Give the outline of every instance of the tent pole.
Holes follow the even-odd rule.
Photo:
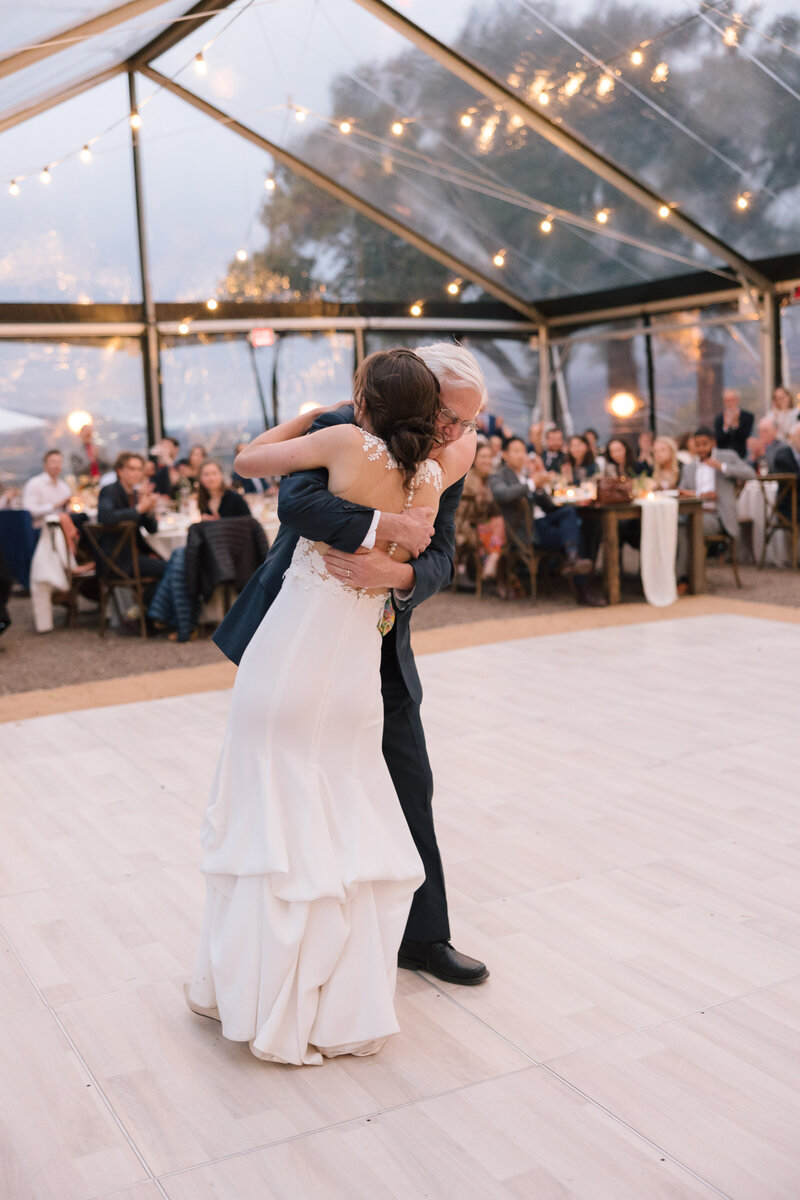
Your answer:
[[[143,339],[143,363],[148,442],[151,446],[163,437],[163,421],[159,348],[155,305],[152,294],[145,220],[145,212],[141,163],[138,130],[131,127],[137,233],[145,323]],[[137,110],[135,79],[133,72],[128,72],[130,105],[131,113]]]

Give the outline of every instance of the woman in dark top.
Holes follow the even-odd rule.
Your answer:
[[[615,436],[609,440],[606,450],[606,462],[605,473],[607,477],[631,478],[636,472],[636,466],[633,452],[629,443],[623,437]]]
[[[598,468],[588,441],[583,435],[572,435],[568,443],[568,457],[561,470],[573,485],[581,484],[598,473]]]
[[[205,460],[200,466],[198,472],[198,488],[197,499],[202,521],[250,515],[250,511],[246,501],[242,495],[227,486],[221,467],[214,460]]]

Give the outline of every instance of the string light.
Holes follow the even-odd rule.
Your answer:
[[[141,115],[135,110],[131,113],[130,120],[130,124],[133,129],[137,130],[141,128],[142,122]]]
[[[79,154],[80,161],[84,163],[88,163],[91,161],[92,157],[91,151],[88,144],[84,145]]]
[[[209,311],[214,311],[218,308],[218,303],[216,299],[212,298],[206,301],[206,306]]]
[[[16,196],[20,194],[20,189],[18,184],[15,179],[10,182],[8,190],[11,196]]]
[[[300,122],[304,122],[307,117],[307,110],[299,108],[295,112],[295,117],[296,121]]]
[[[738,32],[734,26],[727,26],[723,33],[723,41],[726,46],[733,47],[738,44]]]
[[[596,88],[597,94],[602,97],[611,93],[615,86],[615,82],[612,76],[605,74],[600,77],[597,83]]]
[[[459,294],[461,281],[457,279],[453,281],[447,285],[447,289],[448,293],[454,296]]]
[[[667,63],[663,61],[657,64],[651,75],[651,81],[655,83],[666,82],[669,74],[669,68]]]
[[[601,224],[607,224],[609,217],[609,209],[601,209],[596,214],[596,221]]]
[[[248,255],[246,249],[239,249],[236,254],[236,257],[239,262],[243,262],[247,261]]]
[[[340,132],[346,135],[351,132],[352,126],[349,121],[345,120],[340,123],[339,126]]]
[[[505,251],[498,251],[493,257],[493,262],[496,267],[500,268],[504,266],[505,260]]]
[[[419,303],[414,303],[410,308],[410,314],[415,317],[419,317],[422,313],[422,305]]]
[[[564,94],[570,97],[574,95],[579,91],[582,84],[586,77],[584,72],[574,73],[569,75],[563,87]]]
[[[404,127],[402,122],[396,120],[391,126],[391,133],[395,136],[401,136],[404,131]]]
[[[549,103],[549,96],[548,92],[543,90],[539,93],[538,98],[539,103],[543,106],[547,106]]]
[[[270,175],[266,178],[265,183],[265,189],[269,191],[274,191],[276,187],[276,182],[273,176]]]
[[[644,58],[642,51],[637,49],[631,53],[630,60],[634,66],[638,66],[642,65]]]
[[[749,207],[750,196],[750,192],[745,192],[738,195],[736,201],[736,205],[738,209],[744,211]]]
[[[51,184],[51,176],[48,167],[44,167],[39,177],[41,184]]]
[[[662,219],[667,219],[669,216],[671,211],[668,205],[661,205],[658,210],[658,216]]]
[[[540,229],[543,233],[548,234],[552,229],[552,220],[549,216],[540,223]]]
[[[196,56],[194,62],[196,72],[200,75],[204,75],[207,73],[208,65],[201,50]]]
[[[463,113],[460,118],[460,123],[462,127],[467,128],[471,127],[473,123],[473,117],[468,113]]]
[[[189,324],[183,320],[178,326],[178,330],[181,335],[187,334],[189,330]]]
[[[509,124],[511,128],[516,129],[521,128],[524,124],[524,119],[518,114],[512,114],[509,120]]]

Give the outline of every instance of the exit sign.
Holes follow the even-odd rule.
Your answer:
[[[269,328],[261,328],[259,329],[253,329],[250,334],[251,345],[255,348],[271,346],[275,343],[275,333],[273,329]]]

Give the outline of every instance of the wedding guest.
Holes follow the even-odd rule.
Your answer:
[[[164,496],[171,497],[179,479],[176,463],[178,458],[179,444],[178,440],[166,434],[154,448],[156,463],[156,469],[153,478],[153,485],[157,494]]]
[[[492,453],[493,469],[498,471],[502,464],[503,458],[503,437],[497,433],[489,435],[489,443]]]
[[[543,435],[544,425],[542,421],[530,423],[528,434],[528,450],[541,456],[543,449]]]
[[[680,436],[678,443],[678,457],[679,461],[682,465],[696,460],[697,456],[694,441],[694,434],[691,432],[686,432]]]
[[[588,440],[584,435],[573,435],[568,441],[568,455],[562,467],[562,471],[573,484],[580,484],[598,474],[598,466]]]
[[[800,410],[795,399],[789,389],[783,386],[779,386],[774,390],[771,409],[771,413],[777,428],[777,436],[785,442],[800,419]]]
[[[717,448],[721,450],[732,450],[738,454],[740,458],[745,459],[747,451],[747,440],[752,434],[754,423],[754,417],[751,411],[741,409],[739,392],[733,388],[726,388],[722,395],[723,411],[714,418],[713,431]]]
[[[635,474],[640,475],[651,475],[654,467],[654,457],[653,453],[654,435],[651,430],[643,430],[638,434],[637,441],[638,447],[635,464]]]
[[[666,436],[658,436],[653,443],[653,490],[658,491],[674,490],[678,488],[680,478],[681,466],[678,455],[678,448],[674,439]]]
[[[681,492],[703,498],[703,527],[706,534],[726,533],[730,538],[738,538],[740,531],[736,505],[737,495],[736,482],[755,478],[754,470],[732,449],[717,449],[713,431],[707,427],[699,427],[694,436],[698,460],[684,465],[681,470],[680,485]]]
[[[142,456],[134,452],[122,452],[115,461],[116,481],[102,488],[98,502],[98,523],[108,526],[131,521],[137,524],[136,538],[138,553],[139,571],[141,576],[161,577],[167,565],[165,560],[151,552],[140,531],[140,526],[152,533],[157,532],[157,522],[154,512],[157,497],[150,484],[143,484],[144,461]],[[105,552],[111,554],[118,541],[118,535],[111,533],[103,537],[100,544]],[[133,568],[132,555],[128,552],[118,559],[121,569],[131,574]]]
[[[194,444],[190,449],[188,459],[191,480],[195,485],[200,465],[209,458],[206,448],[200,444]]]
[[[630,478],[636,473],[636,465],[632,448],[629,442],[620,436],[616,435],[609,440],[606,449],[606,461],[604,473],[605,477]]]
[[[800,511],[800,422],[794,426],[789,436],[788,444],[784,445],[775,456],[774,463],[774,469],[775,473],[798,475],[796,487],[798,492],[798,507]],[[787,520],[791,520],[791,498],[788,494],[779,505],[780,512]]]
[[[197,498],[202,521],[216,520],[223,518],[251,515],[247,503],[241,494],[227,486],[221,467],[215,460],[206,460],[199,466]]]
[[[101,454],[98,449],[92,424],[88,423],[79,430],[81,445],[81,451],[72,454],[71,459],[72,473],[76,476],[88,476],[91,483],[99,483],[102,477],[110,468],[110,464]]]
[[[461,500],[456,512],[455,525],[456,549],[460,551],[466,548],[480,555],[483,579],[495,578],[501,550],[505,542],[505,525],[488,480],[493,473],[493,461],[491,449],[488,444],[479,442],[472,467],[466,476]],[[460,562],[459,567],[463,566],[466,573],[467,562]]]
[[[27,481],[22,493],[22,507],[31,513],[34,527],[41,529],[45,518],[50,515],[64,513],[71,496],[71,489],[62,477],[63,457],[59,450],[51,449],[46,452],[43,458],[44,470]]]
[[[277,493],[277,489],[272,479],[262,478],[245,478],[233,472],[231,478],[232,486],[246,495],[251,494],[266,494],[273,495]],[[249,443],[239,442],[235,448],[235,455],[239,454]]]
[[[534,546],[562,553],[565,561],[560,571],[565,577],[575,577],[577,602],[597,606],[604,603],[602,597],[593,595],[586,587],[586,576],[592,572],[592,561],[579,555],[580,527],[577,511],[573,505],[556,506],[548,494],[541,489],[542,478],[528,459],[526,443],[520,438],[512,437],[506,443],[504,450],[504,464],[500,471],[490,477],[489,483],[508,529],[513,531],[518,538],[525,539],[528,535],[524,512],[520,511],[520,500],[530,504],[533,511],[532,536]]]
[[[566,457],[563,432],[558,427],[552,426],[546,430],[544,437],[544,447],[541,455],[545,470],[561,474]]]
[[[756,469],[762,467],[771,474],[775,469],[775,460],[778,453],[786,446],[787,442],[778,437],[778,426],[772,413],[760,418],[757,428],[757,436],[748,438],[747,443],[747,462]]]

